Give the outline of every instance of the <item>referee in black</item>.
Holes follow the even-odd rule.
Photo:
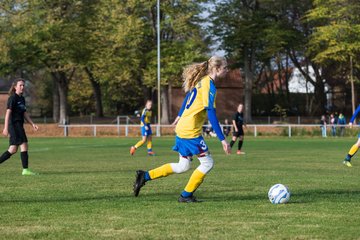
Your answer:
[[[33,129],[37,131],[39,126],[35,125],[27,113],[26,110],[25,97],[24,99],[23,95],[25,84],[25,80],[20,78],[14,81],[9,91],[9,96],[7,104],[7,108],[5,116],[5,120],[3,132],[3,136],[9,136],[9,146],[8,150],[3,153],[0,157],[0,164],[8,159],[17,152],[19,145],[21,152],[21,159],[23,168],[22,175],[36,175],[38,174],[32,171],[28,168],[28,142],[26,134],[24,128],[24,122],[25,120],[32,125]]]
[[[232,139],[230,143],[231,148],[232,148],[237,139],[238,138],[239,138],[237,154],[245,154],[245,152],[241,151],[244,139],[244,135],[243,126],[247,127],[246,126],[244,122],[243,108],[243,104],[239,104],[237,110],[237,111],[234,115],[232,122],[234,130]]]

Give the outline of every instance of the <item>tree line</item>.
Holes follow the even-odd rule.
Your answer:
[[[156,0],[147,0],[6,0],[0,2],[0,75],[20,75],[31,81],[35,87],[39,106],[51,111],[55,122],[62,122],[70,113],[83,114],[93,112],[100,117],[109,114],[128,113],[142,105],[145,99],[152,98],[156,90],[156,29]],[[326,100],[325,84],[347,86],[350,80],[356,83],[359,76],[360,28],[360,3],[355,0],[206,0],[199,1],[182,0],[161,0],[160,14],[161,24],[161,90],[162,122],[169,123],[169,93],[172,86],[181,86],[181,74],[183,67],[190,63],[206,60],[215,43],[220,43],[219,48],[223,50],[232,63],[232,68],[242,68],[245,85],[245,107],[247,116],[251,116],[251,104],[252,94],[256,93],[260,75],[267,76],[266,81],[273,81],[273,73],[284,74],[284,85],[288,86],[289,75],[287,69],[291,67],[297,67],[308,82],[314,86],[316,92],[306,100],[306,108],[309,115],[324,111]],[[278,90],[284,107],[291,107],[292,98],[288,88]],[[306,68],[311,66],[315,71],[315,79],[310,75]],[[356,84],[354,84],[354,97],[356,93]]]

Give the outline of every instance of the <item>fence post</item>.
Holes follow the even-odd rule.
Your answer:
[[[291,125],[288,125],[288,137],[291,138]]]
[[[272,117],[268,116],[268,124],[271,124],[271,118]]]
[[[125,135],[127,138],[128,134],[128,124],[126,124],[125,127]]]
[[[68,129],[67,125],[64,125],[64,136],[67,137],[68,137]]]
[[[96,125],[94,125],[93,132],[93,136],[96,137]]]
[[[299,115],[298,117],[298,122],[299,126],[301,122],[301,117]]]
[[[117,128],[118,136],[120,136],[120,125],[119,127],[120,123],[120,119],[118,115],[117,118]]]
[[[254,125],[254,137],[257,137],[257,127],[258,126]]]
[[[160,124],[157,124],[156,129],[156,136],[159,137],[161,136],[160,129]]]

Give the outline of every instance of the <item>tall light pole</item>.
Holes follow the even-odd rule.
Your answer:
[[[352,112],[354,115],[355,111],[355,89],[353,75],[353,59],[351,55],[350,56],[350,75],[351,91],[352,107]]]
[[[158,114],[158,124],[160,127],[161,115],[161,97],[160,92],[161,88],[160,75],[160,0],[157,0],[157,84],[158,92],[157,90]],[[160,133],[156,134],[159,135],[159,134]]]

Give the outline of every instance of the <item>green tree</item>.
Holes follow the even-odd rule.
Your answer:
[[[221,42],[221,48],[225,50],[229,58],[235,61],[234,67],[242,67],[244,71],[244,77],[245,83],[244,96],[245,116],[247,122],[251,122],[252,98],[253,85],[256,76],[260,68],[260,58],[266,55],[265,32],[268,28],[269,23],[267,14],[262,9],[260,5],[261,1],[255,0],[229,0],[225,1],[215,1],[215,8],[211,16],[212,24],[209,29]]]
[[[202,22],[199,15],[203,10],[202,1],[173,1],[167,0],[161,2],[160,10],[161,48],[161,114],[161,123],[168,123],[173,116],[170,112],[170,94],[172,86],[179,86],[181,83],[181,74],[184,67],[190,63],[202,61],[206,58],[205,54],[208,50],[208,41],[204,38],[205,34],[201,26]],[[145,54],[145,61],[143,65],[143,81],[145,85],[154,89],[156,88],[157,71],[157,49],[156,42],[157,38],[156,17],[156,0],[146,5],[148,12],[146,16],[146,29],[144,43],[147,42],[143,50]]]
[[[322,112],[325,107],[326,101],[324,75],[324,66],[317,62],[313,61],[312,56],[308,50],[308,42],[313,30],[313,25],[307,21],[303,20],[307,12],[312,8],[312,1],[308,0],[302,1],[280,0],[228,0],[226,1],[214,1],[216,7],[212,16],[212,22],[211,31],[215,34],[221,42],[220,47],[226,51],[228,57],[236,61],[235,67],[241,67],[244,69],[245,85],[245,114],[251,117],[251,96],[253,88],[254,79],[262,72],[267,74],[272,72],[284,77],[285,82],[280,84],[281,88],[277,89],[282,97],[289,107],[291,100],[288,85],[289,75],[287,69],[293,65],[299,69],[309,83],[314,84],[315,90],[315,94],[307,104],[309,113]],[[313,79],[309,71],[305,70],[311,67],[315,70],[315,79]],[[310,102],[314,102],[317,105],[312,109]],[[282,86],[286,87],[284,92]],[[268,79],[272,81],[273,77]]]
[[[335,67],[338,72],[346,72],[349,77],[348,79],[351,79],[353,68],[359,69],[360,59],[360,2],[353,0],[314,0],[314,8],[307,14],[307,20],[315,25],[314,32],[311,37],[309,44],[309,52],[315,62],[327,66]],[[353,112],[355,109],[355,93],[353,81],[351,81],[352,95],[352,104]]]

